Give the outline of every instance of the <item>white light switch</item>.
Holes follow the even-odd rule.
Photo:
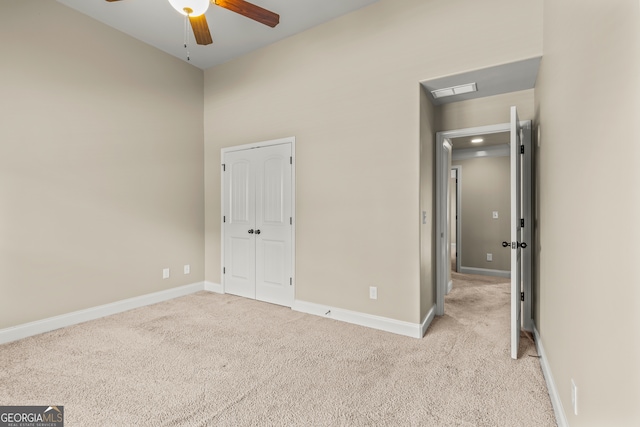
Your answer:
[[[492,253],[487,253],[486,255],[486,259],[488,262],[492,262]]]
[[[377,287],[370,287],[370,299],[377,299]]]
[[[184,265],[184,274],[190,274],[190,265]]]
[[[170,277],[170,269],[168,268],[164,268],[162,272],[162,275],[163,279],[166,279]]]
[[[499,217],[498,211],[493,211],[492,216],[493,219],[498,219]]]

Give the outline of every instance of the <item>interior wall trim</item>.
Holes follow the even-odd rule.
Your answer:
[[[220,294],[224,294],[224,288],[222,284],[215,283],[207,281],[205,281],[204,284],[204,290],[207,291]]]
[[[533,329],[536,347],[538,353],[541,367],[546,383],[558,427],[569,427],[569,426],[561,400],[557,389],[555,383],[541,339],[535,324],[534,323]]]
[[[435,315],[435,304],[431,309],[421,324],[414,323],[348,310],[299,300],[295,300],[293,305],[292,310],[349,323],[384,331],[415,338],[422,338],[432,320]]]
[[[205,282],[198,282],[192,284],[156,292],[90,308],[76,311],[27,323],[3,329],[0,330],[0,344],[6,343],[73,325],[119,313],[169,300],[204,290],[205,290]]]
[[[467,274],[471,274],[500,277],[509,278],[511,277],[511,272],[508,270],[500,270],[488,269],[472,267],[466,267],[462,266],[460,269],[460,273]]]
[[[421,334],[420,338],[424,337],[429,326],[435,317],[436,308],[436,304],[434,303],[425,317],[421,324]]]

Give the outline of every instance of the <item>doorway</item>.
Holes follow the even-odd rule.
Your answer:
[[[452,138],[452,167],[460,176],[457,180],[461,188],[461,196],[459,216],[460,233],[454,235],[463,242],[458,245],[452,234],[452,258],[457,252],[460,263],[459,268],[453,270],[459,273],[505,277],[510,277],[510,253],[502,247],[501,242],[510,238],[510,174],[509,131],[494,134]],[[455,205],[453,198],[455,194],[455,184],[453,177],[450,184],[452,210]],[[454,229],[455,219],[452,211],[450,228]],[[461,178],[464,171],[464,180]]]
[[[294,137],[276,140],[222,149],[222,267],[222,282],[224,292],[244,297],[291,307],[294,299],[294,202]]]
[[[452,157],[452,139],[483,134],[487,135],[510,131],[511,123],[501,124],[456,130],[437,133],[436,140],[436,237],[436,301],[436,314],[441,315],[445,314],[444,298],[449,288],[451,267],[451,245],[449,233],[451,219],[449,211],[451,161]],[[522,217],[524,226],[522,230],[522,241],[531,242],[532,219],[531,212],[531,161],[532,157],[531,148],[531,121],[523,121],[518,123],[522,129],[524,152],[522,160],[522,188],[523,192]],[[531,250],[523,250],[522,255],[523,285],[524,299],[522,317],[522,327],[526,330],[532,330],[531,259]]]

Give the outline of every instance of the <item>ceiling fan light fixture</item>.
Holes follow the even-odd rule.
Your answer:
[[[168,0],[172,7],[177,11],[183,15],[188,15],[192,17],[196,17],[204,14],[208,9],[211,0]]]

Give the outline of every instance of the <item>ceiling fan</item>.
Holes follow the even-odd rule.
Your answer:
[[[200,45],[207,45],[212,43],[212,38],[208,26],[205,13],[211,3],[237,13],[251,19],[273,28],[279,23],[279,15],[270,11],[243,0],[168,0],[171,5],[180,13],[188,17],[190,23],[195,37],[196,43]],[[121,1],[119,0],[105,0],[109,2]]]

